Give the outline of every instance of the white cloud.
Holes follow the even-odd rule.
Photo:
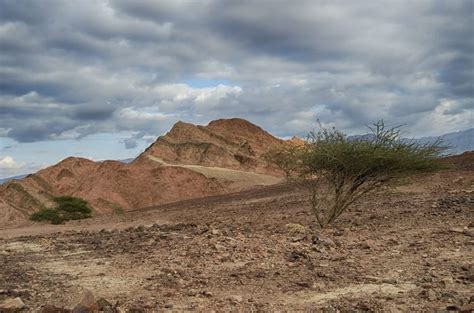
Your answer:
[[[6,157],[0,157],[0,177],[4,177],[13,176],[21,173],[25,170],[27,166],[24,162],[17,162],[13,157],[9,156],[4,156]]]
[[[21,165],[16,163],[14,159],[12,157],[8,156],[1,158],[0,159],[0,169],[15,169],[21,167]]]
[[[172,116],[173,115],[157,112],[157,108],[153,107],[147,107],[139,108],[131,107],[127,107],[122,109],[118,113],[118,117],[122,119],[128,120],[132,120],[155,121],[162,121]]]

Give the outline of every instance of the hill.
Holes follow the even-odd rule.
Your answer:
[[[181,122],[176,123],[166,135],[161,137],[144,152],[138,159],[148,158],[153,159],[159,158],[166,163],[218,167],[267,174],[275,174],[275,168],[269,165],[261,156],[271,148],[281,146],[285,142],[274,137],[259,127],[242,119],[223,119],[210,122],[207,126],[197,126],[192,124]]]
[[[78,197],[88,200],[97,215],[125,211],[188,199],[243,190],[253,186],[274,184],[281,180],[279,172],[262,158],[262,154],[275,147],[286,143],[274,137],[256,125],[241,119],[222,119],[210,123],[205,127],[182,122],[177,122],[168,133],[161,137],[132,162],[128,163],[113,161],[94,162],[83,158],[70,157],[52,166],[18,180],[12,180],[0,186],[0,225],[18,224],[24,222],[31,213],[39,209],[51,205],[52,196],[69,195]]]

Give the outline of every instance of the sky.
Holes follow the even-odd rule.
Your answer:
[[[394,124],[404,124],[406,133],[414,137],[435,135],[467,129],[474,125],[474,17],[472,0],[446,1],[343,1],[335,0],[257,1],[205,0],[201,1],[95,0],[71,1],[47,0],[38,1],[0,0],[0,178],[33,172],[71,155],[86,157],[94,160],[131,158],[137,155],[179,120],[203,125],[216,118],[242,117],[281,137],[306,134],[319,121],[325,126],[334,126],[350,134],[364,133],[366,125],[381,119]]]

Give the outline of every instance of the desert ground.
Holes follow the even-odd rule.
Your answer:
[[[264,186],[241,192],[173,203],[109,216],[102,216],[57,226],[30,222],[22,227],[0,229],[0,300],[19,296],[26,305],[26,312],[41,311],[45,304],[72,310],[87,289],[96,299],[105,298],[114,308],[106,312],[217,311],[413,312],[468,312],[474,306],[474,205],[473,192],[474,174],[472,153],[462,159],[458,168],[401,180],[360,200],[331,227],[324,230],[319,229],[309,211],[305,193],[293,184]]]

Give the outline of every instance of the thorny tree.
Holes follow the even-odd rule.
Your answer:
[[[286,174],[290,175],[309,191],[311,207],[319,225],[323,228],[339,217],[348,207],[365,194],[378,188],[388,182],[399,177],[412,174],[437,170],[443,168],[438,158],[446,148],[440,140],[425,144],[402,138],[399,126],[387,128],[382,120],[369,127],[371,134],[354,138],[347,137],[344,133],[334,128],[330,129],[321,128],[319,132],[310,132],[306,140],[305,145],[298,148],[286,148],[273,153],[274,159],[280,162],[278,166],[284,168]]]

